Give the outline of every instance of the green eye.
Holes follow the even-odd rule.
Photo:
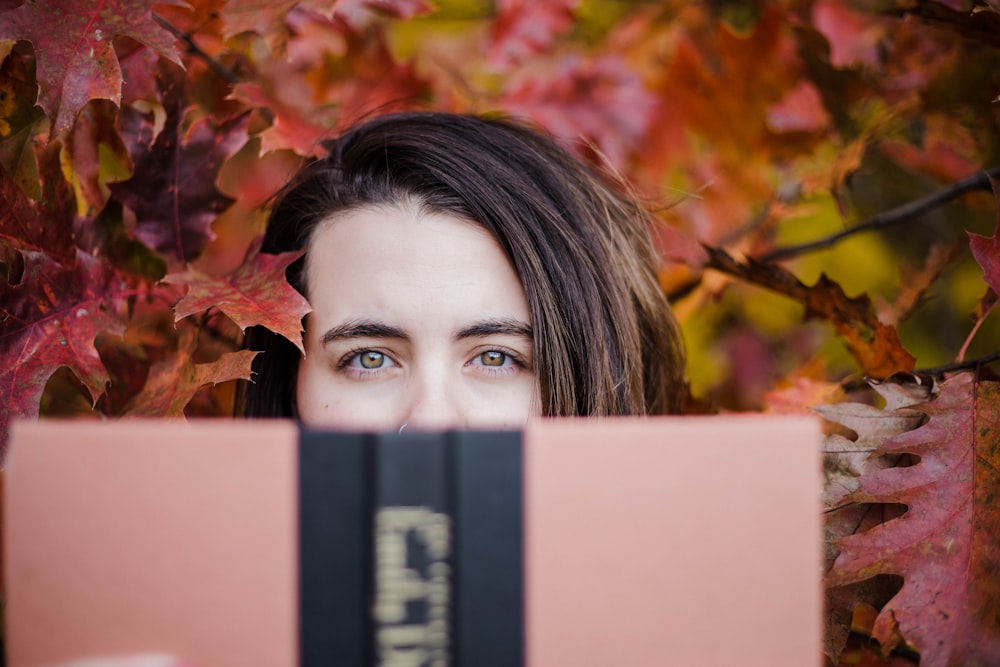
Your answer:
[[[494,350],[483,352],[480,356],[480,361],[484,366],[497,367],[503,366],[506,360],[507,356],[505,353]]]
[[[379,352],[370,350],[361,353],[359,356],[359,360],[362,367],[368,369],[376,369],[381,367],[385,362],[385,356]]]

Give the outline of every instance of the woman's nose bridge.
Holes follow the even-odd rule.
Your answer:
[[[408,394],[408,413],[405,421],[410,426],[435,428],[460,427],[463,421],[461,390],[459,386],[459,377],[446,372],[429,370],[412,376]]]

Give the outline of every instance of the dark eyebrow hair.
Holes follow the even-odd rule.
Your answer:
[[[352,320],[333,327],[324,333],[320,339],[320,344],[325,345],[336,340],[370,337],[371,338],[384,338],[409,339],[409,335],[402,329],[374,320]]]
[[[502,318],[478,321],[458,331],[455,335],[456,340],[475,337],[483,337],[496,334],[502,334],[518,336],[533,339],[533,333],[530,325],[520,320],[512,318]]]
[[[360,338],[388,338],[409,340],[410,336],[404,329],[375,320],[350,320],[330,329],[321,336],[320,343],[324,345],[336,340]],[[479,320],[457,331],[454,336],[455,340],[500,334],[517,336],[532,339],[532,327],[521,320],[510,318]]]

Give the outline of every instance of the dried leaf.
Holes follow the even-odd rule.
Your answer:
[[[121,94],[122,77],[119,62],[113,47],[114,38],[124,36],[137,40],[180,65],[180,60],[173,36],[155,23],[152,17],[153,0],[105,0],[101,2],[80,2],[76,0],[33,0],[0,15],[0,38],[24,39],[33,43],[36,55],[39,90],[38,103],[52,121],[52,131],[57,134],[69,128],[80,110],[90,99],[103,98],[118,104]],[[155,0],[164,4],[184,6],[183,0]]]
[[[922,413],[916,410],[904,408],[885,410],[861,403],[840,403],[815,407],[815,411],[828,420],[844,426],[857,434],[857,439],[851,440],[839,434],[826,435],[823,446],[825,475],[824,504],[827,509],[836,508],[852,493],[860,488],[859,479],[862,475],[887,467],[890,463],[874,455],[886,438],[911,430],[920,425],[924,418]]]
[[[896,372],[913,370],[915,359],[902,345],[895,328],[882,323],[876,315],[870,299],[865,295],[849,298],[840,286],[823,274],[814,286],[806,286],[792,274],[779,266],[757,262],[750,258],[744,263],[738,262],[721,249],[704,246],[709,254],[708,266],[793,298],[805,306],[807,317],[817,317],[829,321],[843,338],[864,374],[879,377],[887,377]]]
[[[244,263],[233,273],[217,277],[210,276],[190,267],[183,273],[170,274],[163,279],[167,283],[188,285],[188,294],[175,306],[175,317],[177,321],[216,306],[245,331],[248,326],[261,325],[283,336],[303,350],[301,319],[311,310],[306,299],[285,280],[285,270],[290,264],[303,255],[304,251],[284,253],[277,255],[259,253],[259,239],[250,250]]]
[[[904,468],[890,468],[869,472],[860,478],[860,489],[848,499],[860,503],[904,503],[908,509],[904,515],[839,541],[841,552],[827,580],[832,587],[847,584],[882,574],[899,574],[905,579],[902,590],[881,610],[873,633],[887,651],[902,636],[920,651],[923,667],[994,665],[1000,661],[1000,523],[1000,383],[977,382],[971,374],[963,374],[943,382],[939,396],[917,407],[929,420],[920,428],[888,438],[878,450],[878,455],[909,454],[920,457],[918,464]]]
[[[152,366],[145,386],[124,408],[123,417],[166,417],[183,418],[185,408],[203,386],[239,379],[249,380],[251,376],[251,363],[257,352],[243,350],[223,354],[214,362],[198,364],[193,362],[192,351],[189,347]]]

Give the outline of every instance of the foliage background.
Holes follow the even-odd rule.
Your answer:
[[[748,410],[795,411],[825,403],[843,405],[826,414],[875,449],[922,422],[894,413],[953,392],[944,372],[975,368],[981,378],[998,355],[997,278],[996,203],[982,171],[1000,163],[1000,14],[993,0],[544,0],[171,0],[0,0],[0,396],[0,439],[15,416],[70,415],[91,417],[229,415],[235,378],[249,377],[251,354],[239,351],[241,328],[261,322],[297,341],[304,308],[280,278],[290,258],[256,254],[267,199],[328,135],[368,115],[402,107],[509,113],[541,124],[587,160],[624,174],[657,214],[663,288],[670,294],[687,339],[692,411]],[[878,637],[892,660],[910,661],[921,650],[926,664],[959,664],[969,656],[928,654],[926,634],[858,616],[858,609],[885,610],[896,584],[832,604],[828,659],[840,660],[849,629]],[[986,635],[938,631],[956,645],[974,636],[985,645],[982,665],[1000,656],[1000,594],[990,587],[976,617]],[[908,393],[905,402],[865,388],[868,378],[889,378]],[[978,513],[1000,484],[993,476],[968,492]],[[992,564],[998,546],[969,533],[976,560]],[[982,459],[995,437],[962,443]],[[851,660],[876,660],[874,652],[854,646]],[[878,428],[856,416],[861,409],[876,410]],[[978,257],[972,254],[968,231],[981,235]],[[872,469],[854,469],[852,492]],[[867,504],[899,499],[868,493]]]

